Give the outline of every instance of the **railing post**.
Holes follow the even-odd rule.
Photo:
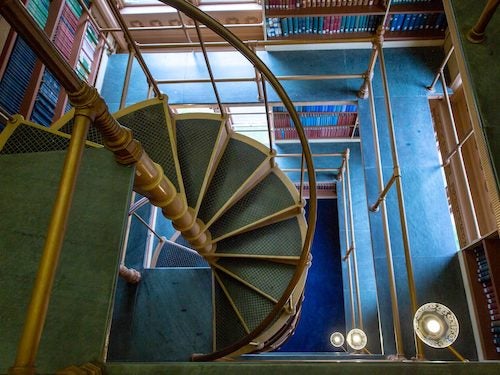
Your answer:
[[[385,243],[385,249],[387,269],[387,274],[389,285],[389,291],[391,299],[391,308],[393,324],[396,354],[395,352],[396,357],[400,358],[404,358],[404,352],[402,340],[401,327],[398,302],[396,285],[394,273],[394,269],[392,251],[392,246],[390,236],[387,212],[385,197],[381,202],[380,206],[380,210]],[[368,82],[370,110],[372,123],[373,140],[375,153],[377,175],[378,191],[382,192],[384,187],[383,174],[381,159],[380,147],[374,97],[372,83],[371,81]]]
[[[468,40],[473,43],[482,43],[486,39],[485,32],[486,28],[494,14],[500,2],[500,0],[489,0],[482,12],[477,22],[472,29],[468,32],[467,37]]]
[[[416,290],[411,254],[404,198],[397,147],[395,133],[389,89],[383,50],[383,32],[380,43],[376,43],[379,51],[380,67],[384,92],[384,96],[388,121],[389,135],[392,154],[395,181],[398,200],[399,215],[401,227],[407,277],[411,311],[413,316],[418,308]],[[423,359],[423,343],[417,339],[416,334],[413,333],[415,343],[416,359]]]
[[[67,152],[56,198],[53,208],[43,251],[35,281],[20,341],[19,341],[15,363],[9,370],[9,374],[35,374],[35,361],[48,310],[49,302],[63,244],[72,201],[86,140],[87,133],[92,120],[87,113],[76,112],[72,135]]]

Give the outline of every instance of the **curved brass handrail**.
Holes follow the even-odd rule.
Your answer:
[[[275,91],[288,111],[297,131],[303,151],[306,166],[308,171],[314,171],[313,161],[309,145],[303,128],[298,115],[290,98],[276,77],[264,63],[248,46],[216,20],[187,1],[181,0],[159,0],[162,2],[182,12],[194,20],[199,21],[232,45],[237,50],[263,75]],[[309,210],[307,223],[308,227],[300,260],[296,271],[285,292],[266,319],[247,336],[228,347],[210,354],[194,356],[192,360],[203,361],[212,360],[223,357],[248,344],[268,327],[280,312],[299,281],[301,275],[306,269],[316,223],[317,206],[316,197],[316,179],[314,173],[308,173],[310,192]]]

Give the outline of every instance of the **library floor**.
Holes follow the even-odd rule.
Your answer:
[[[411,246],[414,264],[419,303],[438,301],[452,308],[461,322],[461,334],[455,346],[468,358],[475,359],[477,354],[471,341],[472,333],[456,252],[456,248],[435,141],[426,87],[431,81],[443,57],[441,49],[437,48],[406,48],[385,50],[389,84],[395,122],[397,143],[401,167]],[[370,338],[369,350],[375,353],[382,353],[381,341],[386,355],[394,352],[394,337],[388,288],[384,238],[380,223],[380,214],[367,213],[367,202],[374,202],[378,195],[370,113],[367,101],[358,101],[361,142],[356,144],[359,150],[359,164],[353,171],[357,177],[353,184],[361,189],[354,195],[353,208],[356,223],[361,229],[356,231],[356,240],[360,253],[360,268],[369,274],[361,280],[365,283],[361,296]],[[307,74],[336,74],[363,73],[367,68],[370,50],[332,50],[326,51],[276,52],[259,52],[260,56],[276,75]],[[332,101],[355,100],[361,80],[284,81],[283,85],[293,101]],[[145,57],[156,79],[208,77],[202,55],[198,53],[182,53],[174,56],[167,54],[150,54]],[[407,294],[407,283],[396,196],[393,190],[387,198],[400,310],[401,317],[411,316]],[[215,77],[254,77],[253,68],[246,60],[235,53],[213,52],[209,56]],[[374,86],[385,182],[393,172],[382,86],[378,67],[375,69]],[[170,103],[215,103],[214,95],[209,84],[175,84],[160,87],[169,97]],[[102,93],[113,111],[117,109],[127,60],[127,55],[114,55],[110,57]],[[256,103],[257,91],[254,83],[224,84],[218,85],[223,103]],[[146,82],[138,66],[134,66],[127,102],[131,104],[146,98],[147,91]],[[309,331],[314,341],[324,340],[331,332],[332,327],[325,320],[303,317],[315,322],[314,330]],[[414,353],[411,319],[402,319],[404,348],[409,357]],[[428,349],[425,356],[430,359],[454,359],[446,352]],[[317,346],[304,347],[300,351],[316,351]],[[272,92],[270,101],[278,100]]]

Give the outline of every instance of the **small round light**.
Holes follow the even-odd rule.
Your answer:
[[[341,347],[344,343],[344,336],[339,332],[335,332],[331,334],[330,339],[331,344],[335,347]]]
[[[426,327],[425,327],[428,332],[433,334],[437,334],[441,329],[442,328],[440,322],[436,319],[432,319],[431,317],[426,323]]]
[[[452,311],[447,307],[438,303],[427,303],[419,308],[415,314],[413,322],[415,332],[420,339],[426,344],[435,348],[445,348],[451,345],[457,339],[459,332],[459,327],[458,320]]]
[[[359,350],[364,349],[367,343],[367,337],[364,331],[363,331],[359,329],[352,329],[347,335],[346,341],[351,348],[355,350]]]

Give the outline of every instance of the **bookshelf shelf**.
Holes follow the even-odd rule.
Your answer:
[[[386,10],[385,1],[372,1],[373,5],[368,5],[370,1],[300,1],[296,2],[289,0],[266,0],[264,5],[266,20],[266,35],[268,40],[288,40],[292,39],[307,40],[337,40],[357,38],[368,38],[373,35],[382,21]],[[388,40],[403,40],[443,39],[446,26],[443,4],[440,0],[430,0],[426,1],[414,0],[407,3],[391,5],[386,26]]]
[[[353,103],[345,104],[321,103],[321,105],[310,104],[297,106],[296,109],[303,126],[306,135],[309,140],[342,139],[349,139],[357,137],[357,105]],[[275,106],[272,108],[273,130],[273,135],[276,142],[289,141],[297,142],[299,139],[295,128],[288,113],[281,106]]]
[[[479,240],[462,250],[464,257],[474,306],[484,355],[486,359],[496,360],[500,359],[500,319],[499,306],[500,278],[500,240],[498,236],[498,232],[495,231]]]

